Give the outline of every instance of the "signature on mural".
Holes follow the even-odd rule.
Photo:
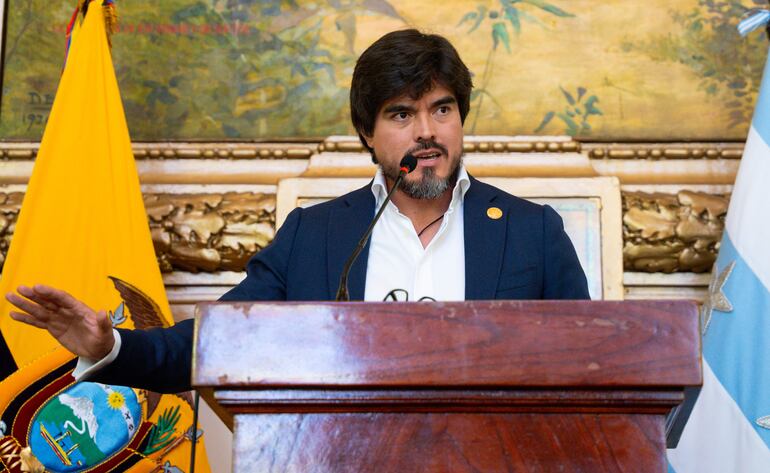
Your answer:
[[[459,22],[457,26],[469,25],[468,34],[472,33],[479,29],[482,24],[488,24],[492,42],[480,79],[471,95],[471,100],[475,114],[470,127],[470,134],[475,132],[479,117],[486,97],[499,108],[500,106],[488,88],[490,79],[494,68],[495,56],[499,46],[503,46],[507,53],[511,53],[511,37],[520,35],[523,22],[544,26],[537,16],[527,11],[533,7],[556,17],[565,18],[576,16],[543,0],[498,0],[495,7],[489,9],[486,4],[478,4],[475,10],[466,13]]]
[[[54,96],[48,93],[44,94],[31,90],[28,94],[28,101],[21,115],[21,119],[22,125],[26,125],[27,132],[34,127],[44,127],[47,122]]]

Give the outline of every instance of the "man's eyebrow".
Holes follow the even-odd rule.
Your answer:
[[[415,112],[415,107],[404,104],[396,103],[383,108],[383,113],[386,114],[404,112]]]
[[[399,103],[395,103],[384,108],[382,113],[386,114],[404,112],[413,112],[416,110],[414,106]],[[439,107],[445,105],[457,103],[456,97],[448,95],[439,99],[438,99],[431,104],[431,108]]]
[[[435,101],[431,104],[431,108],[434,108],[439,107],[445,105],[457,103],[457,101],[455,97],[450,95],[441,98]]]

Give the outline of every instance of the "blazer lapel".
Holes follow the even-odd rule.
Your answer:
[[[464,198],[464,229],[465,251],[465,300],[489,300],[494,299],[502,265],[502,260],[506,239],[508,212],[508,208],[500,208],[502,216],[496,219],[492,218],[488,215],[489,209],[494,207],[497,194],[495,189],[471,177],[471,184]]]
[[[344,264],[353,251],[366,230],[374,215],[375,198],[371,191],[371,184],[352,193],[345,197],[341,206],[331,210],[328,225],[327,251],[328,283],[330,300],[334,300]],[[348,279],[348,289],[351,300],[364,300],[366,272],[370,242],[368,242],[352,267]]]

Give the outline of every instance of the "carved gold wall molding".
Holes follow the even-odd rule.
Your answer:
[[[148,159],[135,161],[141,184],[166,184],[247,185],[262,184],[275,185],[280,179],[299,176],[307,169],[308,161],[303,159],[284,159],[278,160],[260,159],[227,160],[217,159]],[[34,160],[16,160],[14,161],[0,161],[0,184],[9,185],[27,184],[34,165]]]
[[[30,160],[35,158],[40,144],[30,143],[23,143],[19,144],[9,143],[0,143],[0,159],[5,160]]]
[[[581,144],[567,136],[510,137],[502,136],[465,136],[464,151],[468,153],[503,153],[507,152],[526,153],[530,152],[541,153],[547,152],[558,153],[569,153],[580,152]],[[366,151],[357,136],[333,136],[324,140],[319,147],[319,152],[334,152],[357,153]]]
[[[308,159],[312,155],[318,152],[319,144],[315,142],[308,143],[159,143],[134,143],[132,146],[136,159],[226,159],[230,160],[247,159]]]
[[[568,137],[556,136],[519,137],[513,136],[465,136],[464,151],[470,153],[503,153],[507,152],[526,153],[568,153],[583,152],[591,159],[637,159],[654,160],[677,159],[741,159],[744,143],[727,142],[717,143],[614,143],[579,142]],[[322,152],[366,152],[356,136],[334,136],[318,142],[228,143],[207,143],[185,142],[159,143],[135,143],[131,146],[137,159],[308,159],[313,155]],[[34,159],[39,148],[39,142],[0,142],[0,159],[7,160],[19,159],[23,160]]]
[[[623,184],[648,184],[711,185],[729,185],[734,182],[744,147],[743,143],[726,143],[583,143],[582,150],[590,157],[592,166],[600,176],[617,176]]]
[[[703,272],[710,271],[715,260],[724,226],[724,221],[730,197],[683,190],[675,194],[632,192],[622,192],[623,207],[624,265],[625,271],[656,272]]]
[[[477,177],[550,177],[617,176],[628,189],[624,190],[624,268],[630,272],[708,272],[715,257],[728,200],[725,195],[734,179],[744,144],[740,143],[580,143],[569,137],[466,136],[466,165]],[[249,255],[266,245],[274,236],[274,185],[281,179],[291,177],[370,177],[375,169],[356,136],[335,136],[318,143],[135,143],[133,147],[141,180],[146,189],[145,198],[160,265],[164,271],[241,271]],[[23,193],[8,191],[22,189],[30,175],[39,143],[4,143],[0,143],[0,184],[13,185],[0,195],[0,259],[5,255]],[[707,192],[681,190],[693,187]],[[182,187],[199,189],[184,191]]]
[[[319,142],[300,143],[207,143],[179,142],[177,143],[133,143],[132,147],[135,158],[140,160],[149,159],[225,159],[229,160],[250,159],[308,159],[312,155],[318,152]],[[31,142],[1,142],[0,147],[0,160],[29,160],[35,158],[39,149],[39,143]]]
[[[20,209],[24,194],[23,192],[9,192],[5,193],[0,193],[0,264],[4,264],[5,260],[15,228],[15,224]]]
[[[569,137],[466,136],[464,144],[468,166],[479,176],[520,177],[615,176],[624,184],[730,185],[734,182],[743,147],[742,143],[606,143],[578,142]],[[136,143],[133,146],[141,181],[146,184],[276,184],[280,179],[292,177],[358,177],[371,174],[372,165],[359,140],[352,136],[335,136],[318,143]],[[0,184],[22,184],[27,182],[39,144],[2,142],[0,146]]]
[[[159,266],[163,272],[180,271],[194,272],[243,271],[250,256],[264,247],[273,239],[275,231],[275,194],[247,192],[229,192],[223,193],[188,194],[148,193],[143,196]],[[4,262],[13,233],[23,196],[22,192],[0,193],[0,262]]]
[[[594,177],[598,175],[586,156],[578,153],[474,153],[464,155],[464,163],[469,172],[476,177]],[[300,177],[373,177],[376,167],[369,158],[361,153],[345,152],[323,152],[311,157],[308,168]]]
[[[263,248],[273,239],[275,231],[275,196],[271,194],[251,193],[226,193],[222,194],[145,194],[144,199],[149,219],[153,242],[162,272],[178,271],[201,272],[230,271],[242,271],[251,255]]]
[[[744,143],[736,143],[726,142],[724,143],[584,143],[581,148],[592,159],[637,159],[654,160],[677,159],[740,159],[743,153]]]
[[[633,184],[638,185],[677,185],[681,187],[707,185],[730,185],[734,183],[740,162],[738,159],[699,160],[693,159],[669,159],[656,161],[639,159],[590,159],[591,165],[597,174],[603,176],[615,176],[625,185]]]
[[[145,193],[144,198],[154,243],[162,271],[210,272],[223,271],[242,271],[249,257],[271,241],[275,232],[275,194],[259,192],[218,192],[214,193]],[[728,196],[683,190],[675,194],[622,191],[623,208],[624,270],[632,272],[702,272],[710,270],[716,256],[729,200]],[[0,263],[5,258],[23,196],[22,192],[0,193]]]
[[[491,137],[470,135],[465,137],[463,150],[467,153],[503,153],[507,152],[522,153],[570,153],[583,152],[591,159],[645,159],[654,160],[677,159],[741,159],[744,146],[743,142],[701,143],[612,143],[580,142],[564,136],[521,136],[497,136]],[[318,146],[318,152],[337,152],[352,153],[365,152],[364,147],[356,136],[334,136],[326,139]]]

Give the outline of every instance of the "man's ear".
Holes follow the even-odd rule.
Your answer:
[[[373,137],[367,135],[362,132],[361,135],[365,141],[367,145],[370,149],[373,149],[373,145],[372,143]]]

